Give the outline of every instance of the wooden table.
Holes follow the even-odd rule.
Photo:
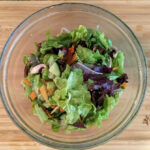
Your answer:
[[[81,0],[75,2],[83,2],[88,3],[99,6],[106,9],[110,11],[122,19],[134,32],[139,39],[141,43],[145,53],[147,60],[149,69],[150,67],[150,1],[148,0],[88,0]],[[150,150],[150,125],[143,124],[143,119],[144,121],[146,115],[150,115],[150,83],[148,83],[148,88],[144,103],[139,113],[134,121],[130,124],[126,130],[125,130],[118,136],[109,142],[101,146],[91,149],[94,150]],[[29,15],[38,10],[47,6],[63,2],[72,2],[74,1],[65,0],[63,1],[20,1],[16,2],[14,1],[0,2],[0,53],[2,50],[4,45],[10,34],[19,23]],[[26,135],[15,126],[8,116],[3,106],[0,101],[0,150],[53,150],[53,148],[49,148],[40,144],[35,142]],[[150,78],[150,73],[148,75]]]

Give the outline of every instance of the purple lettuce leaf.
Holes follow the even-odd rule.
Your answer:
[[[112,68],[110,68],[106,66],[94,66],[94,68],[92,68],[95,72],[106,73],[111,73],[112,72]]]
[[[121,77],[117,78],[117,82],[121,84],[123,84],[125,81],[127,84],[128,80],[128,75],[124,73],[124,74],[121,75]]]
[[[77,122],[72,125],[79,128],[86,128],[83,123],[79,122]]]

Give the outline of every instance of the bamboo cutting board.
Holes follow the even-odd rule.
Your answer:
[[[150,67],[150,1],[148,0],[89,0],[74,1],[88,3],[99,6],[110,11],[122,19],[134,32],[140,41],[145,53],[147,60],[149,69]],[[118,136],[113,139],[107,143],[101,146],[91,149],[92,150],[150,150],[150,119],[145,119],[150,117],[150,83],[148,83],[147,95],[146,95],[144,103],[139,113],[134,121]],[[65,0],[64,1],[60,0],[60,1],[6,1],[0,1],[0,53],[2,50],[4,45],[10,34],[19,23],[28,16],[38,10],[47,6],[63,2],[73,2],[73,1]],[[0,150],[54,150],[53,148],[49,148],[40,144],[35,142],[26,135],[15,126],[8,116],[1,102],[0,103]],[[150,78],[150,73],[148,75]]]

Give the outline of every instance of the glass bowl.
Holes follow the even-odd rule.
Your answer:
[[[33,14],[24,20],[13,32],[6,43],[1,55],[0,66],[0,91],[3,104],[9,115],[15,124],[24,132],[32,138],[37,141],[48,146],[60,149],[85,149],[104,143],[121,132],[134,118],[143,102],[147,83],[147,67],[146,62],[141,45],[140,44],[135,36],[128,26],[117,17],[111,13],[101,8],[87,4],[75,3],[64,3],[62,4],[54,5],[43,9]],[[120,99],[119,103],[111,112],[108,120],[101,123],[101,128],[93,127],[83,131],[75,131],[70,134],[67,134],[62,131],[58,133],[52,132],[50,125],[42,124],[38,118],[32,114],[31,104],[27,98],[25,97],[23,88],[21,84],[21,80],[23,77],[24,71],[23,56],[29,54],[34,48],[34,42],[39,42],[47,38],[45,35],[45,30],[50,29],[52,36],[60,33],[61,28],[65,27],[71,31],[80,25],[83,25],[89,28],[98,29],[106,34],[112,41],[113,45],[124,52],[125,58],[125,70],[129,77],[129,83]]]

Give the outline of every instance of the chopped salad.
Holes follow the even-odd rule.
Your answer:
[[[112,47],[112,42],[101,32],[97,30],[87,28],[81,24],[79,28],[67,33],[62,33],[56,36],[51,36],[49,29],[46,33],[49,39],[43,41],[40,43],[35,43],[36,49],[35,51],[28,55],[24,56],[24,62],[25,66],[24,71],[24,77],[22,81],[24,88],[24,92],[27,98],[31,101],[33,113],[38,116],[42,123],[46,122],[50,124],[54,132],[58,132],[61,128],[68,131],[85,129],[96,124],[99,128],[102,121],[108,118],[110,112],[118,102],[120,96],[127,85],[128,77],[124,70],[124,57],[123,52],[117,50]]]

